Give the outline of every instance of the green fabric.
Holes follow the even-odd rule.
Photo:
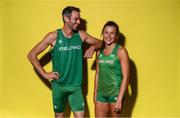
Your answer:
[[[117,100],[118,96],[106,96],[102,94],[99,92],[97,94],[96,100],[101,102],[110,103],[115,103]]]
[[[67,102],[68,101],[72,111],[74,112],[83,111],[84,111],[84,101],[82,93],[81,87],[75,87],[63,86],[59,86],[59,84],[57,83],[52,83],[52,90],[53,102],[54,112],[64,112]]]
[[[82,41],[80,36],[79,33],[74,33],[72,37],[70,38],[66,38],[63,34],[61,29],[58,29],[57,32],[57,36],[56,43],[53,49],[52,50],[51,54],[53,69],[54,72],[58,72],[60,75],[59,79],[58,80],[54,80],[51,82],[56,82],[65,86],[81,86],[82,82]]]
[[[118,44],[117,43],[115,47],[112,52],[112,53],[106,56],[103,51],[100,51],[100,53],[98,59],[99,70],[98,87],[98,93],[99,91],[102,95],[109,96],[117,96],[119,93],[119,91],[122,79],[122,74],[120,61],[118,57],[117,56],[118,47],[119,49],[120,45]]]

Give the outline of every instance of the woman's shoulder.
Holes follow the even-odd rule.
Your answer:
[[[118,54],[118,56],[127,55],[128,53],[126,48],[120,45],[117,52]]]

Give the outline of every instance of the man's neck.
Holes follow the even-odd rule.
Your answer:
[[[62,29],[63,35],[68,38],[71,38],[72,37],[74,32],[70,29],[64,26]]]

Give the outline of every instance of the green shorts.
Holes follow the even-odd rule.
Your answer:
[[[100,102],[111,103],[115,103],[117,101],[117,97],[119,96],[106,96],[99,92],[98,91],[96,98],[96,100]]]
[[[64,112],[67,102],[68,101],[72,111],[75,112],[80,111],[84,111],[84,101],[82,93],[81,87],[68,87],[60,85],[56,83],[52,83],[52,92],[53,102],[54,112]]]

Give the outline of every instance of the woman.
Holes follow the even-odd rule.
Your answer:
[[[116,117],[120,116],[120,113],[122,109],[123,103],[123,99],[126,89],[128,85],[129,77],[129,59],[127,51],[125,48],[115,42],[118,40],[119,27],[116,23],[112,21],[108,21],[104,26],[102,31],[103,39],[103,45],[101,50],[97,52],[96,58],[97,56],[96,62],[97,68],[96,66],[95,85],[94,94],[95,112],[95,116],[98,117],[106,117],[108,116],[109,111],[112,117]]]

